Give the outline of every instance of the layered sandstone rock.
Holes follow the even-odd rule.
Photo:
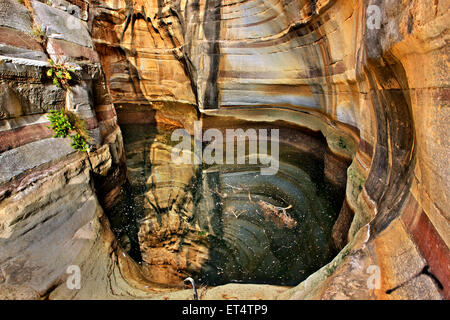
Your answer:
[[[62,10],[34,1],[21,4],[17,1],[4,0],[0,2],[1,12],[0,18],[1,32],[7,36],[1,36],[0,71],[1,86],[0,97],[0,204],[0,239],[0,296],[7,299],[20,298],[70,297],[81,293],[68,290],[64,292],[68,266],[74,265],[80,268],[89,297],[113,297],[120,291],[112,291],[112,287],[133,290],[120,274],[134,267],[117,256],[115,240],[110,230],[101,205],[107,208],[111,203],[125,178],[122,140],[116,117],[86,23],[77,16],[83,12],[82,7],[68,3],[74,11],[74,16]],[[47,111],[64,108],[77,114],[84,121],[92,139],[89,153],[79,153],[71,148],[69,139],[59,139],[51,138],[54,133],[48,128]],[[48,57],[58,63],[69,62],[75,70],[76,82],[69,91],[56,87],[47,77]],[[118,276],[113,280],[110,272],[117,272]]]
[[[446,212],[448,189],[448,167],[434,157],[446,158],[446,127],[445,114],[447,77],[442,62],[447,55],[445,42],[448,37],[446,19],[449,4],[441,1],[433,3],[429,11],[425,1],[383,3],[379,1],[295,1],[276,3],[270,1],[224,2],[205,1],[191,2],[165,1],[157,4],[147,2],[111,7],[109,12],[123,12],[131,19],[116,20],[118,39],[122,31],[133,33],[127,25],[146,23],[150,28],[148,35],[159,29],[163,39],[172,39],[169,48],[180,62],[177,66],[187,71],[199,109],[221,108],[211,113],[250,119],[285,119],[323,132],[334,152],[352,156],[354,160],[348,172],[347,199],[336,233],[341,247],[355,236],[362,226],[370,222],[370,244],[394,220],[400,217],[405,239],[409,239],[420,249],[411,258],[421,270],[423,256],[442,284],[448,277],[448,219]],[[368,5],[378,5],[381,13],[381,28],[372,30],[366,27]],[[356,141],[360,148],[348,150],[339,137]],[[393,252],[378,250],[378,261],[389,260]],[[393,287],[405,284],[393,272],[387,282],[396,283]],[[147,31],[136,28],[135,37],[144,37]],[[436,292],[438,286],[431,280],[428,291]],[[419,239],[418,230],[426,230],[426,239]],[[146,50],[135,49],[132,53],[137,57]],[[416,273],[406,272],[408,279],[415,279]],[[163,99],[144,94],[149,101]],[[309,115],[296,115],[295,110],[306,111]],[[425,131],[424,122],[436,130]],[[167,71],[163,78],[172,79],[172,73]],[[393,263],[386,261],[387,268],[396,268]],[[382,287],[388,292],[391,286],[385,283]],[[428,76],[423,75],[422,69],[427,69]],[[423,68],[416,68],[419,61]]]

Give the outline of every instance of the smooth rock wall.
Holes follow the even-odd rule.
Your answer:
[[[116,243],[102,210],[114,203],[115,196],[126,177],[122,138],[103,72],[88,29],[86,7],[88,2],[78,1],[73,3],[51,1],[46,4],[34,1],[1,0],[0,6],[0,134],[0,298],[5,299],[30,299],[72,297],[79,295],[86,297],[117,297],[121,287],[130,292],[134,291],[120,273],[129,274],[132,280],[136,271],[128,272],[130,260],[126,255],[119,259],[116,255]],[[92,138],[92,145],[89,153],[78,153],[70,147],[70,139],[52,139],[53,132],[48,128],[47,112],[65,107],[84,120]],[[70,63],[75,69],[75,84],[67,91],[55,86],[46,75],[49,57],[58,63]],[[81,292],[69,290],[65,283],[69,276],[66,268],[72,264],[80,267],[84,288]],[[115,269],[118,274],[112,283],[110,271]]]
[[[433,297],[448,296],[449,227],[448,220],[449,168],[444,159],[448,159],[448,79],[445,61],[448,56],[448,1],[335,1],[329,0],[307,1],[161,1],[157,3],[145,1],[107,3],[100,8],[99,22],[106,13],[114,27],[114,34],[100,40],[106,28],[100,26],[96,42],[113,48],[112,38],[119,39],[116,52],[125,51],[120,56],[134,66],[128,74],[121,71],[108,74],[110,83],[120,80],[141,89],[147,82],[141,56],[160,38],[164,39],[164,53],[158,56],[165,61],[167,49],[172,53],[171,64],[152,81],[170,81],[183,70],[185,76],[176,78],[187,88],[183,96],[173,94],[174,86],[166,96],[162,90],[140,91],[149,106],[154,101],[168,99],[196,103],[199,109],[218,115],[232,115],[254,119],[251,112],[259,118],[280,119],[296,122],[324,133],[332,150],[338,154],[351,155],[354,160],[347,174],[347,201],[336,229],[341,245],[363,238],[374,246],[380,238],[393,236],[387,231],[393,223],[402,230],[403,241],[416,249],[407,262],[416,266],[413,273],[394,261],[400,245],[377,249],[373,252],[386,277],[379,291],[371,291],[364,285],[360,289],[373,298],[420,297],[421,292],[411,289],[417,279],[427,279],[425,292]],[[377,5],[381,13],[381,29],[367,28],[368,5]],[[116,101],[129,97],[130,105],[141,100],[133,98],[132,90],[121,91]],[[395,290],[390,296],[385,293],[398,286],[409,287],[401,279],[411,281],[410,289]],[[345,150],[339,137],[345,137],[343,145],[351,146],[351,140],[358,146],[356,150]],[[129,46],[132,39],[147,39],[142,46]],[[361,268],[354,277],[368,278],[361,261]],[[422,272],[425,266],[438,281]],[[357,296],[354,290],[349,290],[343,297]],[[293,117],[291,110],[309,113]],[[103,59],[107,59],[113,49],[109,49]],[[152,59],[159,60],[155,49]],[[362,236],[363,231],[369,233],[368,239]],[[127,107],[123,106],[122,113],[126,114]],[[186,100],[186,91],[192,97]],[[370,222],[368,232],[364,227]]]
[[[121,297],[130,297],[129,291],[96,290],[95,282],[78,293],[65,292],[63,267],[70,261],[79,261],[85,270],[97,270],[104,275],[119,261],[102,249],[115,241],[111,235],[92,247],[101,259],[86,255],[53,255],[44,261],[32,243],[49,243],[37,228],[48,228],[75,252],[83,251],[72,239],[75,229],[68,231],[61,226],[72,217],[84,222],[102,218],[98,204],[111,207],[126,176],[123,144],[115,110],[125,122],[163,123],[172,126],[190,126],[197,114],[183,111],[195,106],[200,110],[218,115],[291,121],[323,133],[332,152],[354,160],[347,172],[346,204],[335,228],[336,242],[345,247],[334,260],[296,287],[281,294],[278,298],[381,299],[448,298],[450,257],[448,212],[450,188],[448,131],[448,38],[449,2],[424,0],[396,1],[368,0],[295,0],[278,2],[271,0],[236,1],[232,0],[73,1],[53,0],[49,2],[0,0],[0,161],[8,161],[8,165],[1,164],[0,207],[1,225],[0,278],[1,294],[7,297],[48,297],[54,285],[60,284],[53,297],[99,297],[113,291]],[[100,172],[64,147],[55,148],[45,113],[63,106],[75,111],[85,120],[106,167]],[[45,77],[46,59],[77,64],[78,84],[71,93],[58,89]],[[66,181],[45,184],[49,177],[40,170],[64,163],[68,161]],[[70,211],[47,210],[52,198],[35,199],[41,193],[50,197],[53,192],[61,197],[61,207],[83,202],[87,207],[70,207]],[[368,5],[377,5],[381,11],[381,29],[367,29]],[[372,265],[380,267],[382,279],[380,288],[369,289],[367,268]],[[128,282],[138,287],[147,280],[133,282],[138,273],[133,266]],[[73,203],[63,199],[72,191],[78,200]],[[23,244],[26,259],[14,250]],[[95,227],[92,236],[109,228]],[[73,164],[81,173],[69,174]],[[49,259],[56,265],[48,270]],[[107,279],[97,275],[91,279]]]

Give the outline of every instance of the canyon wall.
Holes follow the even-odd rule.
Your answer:
[[[195,104],[207,114],[234,116],[250,120],[285,119],[321,131],[327,137],[330,147],[338,154],[354,158],[348,173],[347,198],[335,229],[335,241],[340,248],[353,239],[360,228],[368,223],[370,249],[367,253],[374,265],[380,265],[386,277],[381,289],[369,296],[387,298],[386,291],[394,296],[417,291],[420,286],[427,288],[422,294],[439,295],[438,290],[448,297],[448,211],[449,175],[447,162],[448,154],[448,82],[446,62],[448,58],[448,1],[300,1],[163,1],[107,2],[110,18],[104,19],[107,10],[102,7],[101,25],[106,20],[115,24],[115,37],[122,40],[122,58],[132,63],[139,76],[117,72],[108,79],[112,84],[142,77],[140,88],[149,87],[146,73],[149,60],[159,64],[158,75],[151,80],[160,82],[177,80],[185,85],[185,95],[165,94],[158,89],[144,95],[150,104],[168,100]],[[402,242],[395,251],[376,244],[379,239],[391,239],[393,225],[402,230],[395,232]],[[104,66],[115,67],[109,59],[117,46],[116,41],[96,41],[109,49],[104,56]],[[366,11],[371,4],[380,10],[380,28],[368,28],[372,13]],[[173,53],[170,69],[163,68],[157,54],[161,51]],[[132,121],[133,110],[122,110],[124,121]],[[411,254],[407,257],[399,257],[402,245]],[[356,150],[348,150],[352,140],[356,145]],[[105,26],[99,26],[99,35],[105,32]],[[151,39],[139,47],[140,39]],[[348,142],[340,145],[339,136]],[[347,264],[356,253],[346,258]]]
[[[119,267],[121,259],[115,249],[116,243],[102,210],[110,206],[126,177],[122,138],[103,72],[88,29],[88,4],[84,2],[73,4],[63,1],[51,2],[53,6],[34,1],[20,3],[14,0],[1,0],[0,6],[0,146],[0,298],[5,299],[32,299],[47,298],[56,293],[59,286],[64,287],[70,265],[78,266],[82,270],[88,298],[114,296],[130,287],[123,277]],[[70,145],[70,139],[52,138],[54,133],[48,127],[47,112],[65,107],[83,119],[92,139],[88,153],[76,152]],[[68,63],[73,66],[76,83],[67,91],[54,85],[46,73],[50,65],[47,59],[51,59],[56,63]],[[112,287],[116,287],[116,292],[112,292]]]
[[[77,230],[67,231],[60,223],[69,220],[65,215],[96,221],[103,216],[100,211],[111,206],[126,176],[124,153],[119,124],[143,124],[190,128],[200,112],[218,117],[227,116],[250,120],[285,120],[321,132],[334,154],[352,161],[347,173],[346,199],[334,229],[335,244],[342,251],[334,260],[296,287],[281,294],[278,298],[355,299],[386,299],[449,298],[449,177],[448,38],[449,0],[384,0],[298,0],[284,1],[262,0],[145,0],[70,1],[53,0],[49,2],[1,0],[0,23],[0,161],[1,165],[0,222],[0,292],[8,297],[24,290],[24,297],[43,297],[54,291],[56,297],[77,297],[61,287],[67,263],[57,255],[43,259],[39,250],[30,246],[25,260],[11,248],[18,243],[35,242],[25,237],[42,237],[41,228],[46,226],[65,239],[72,239]],[[87,155],[73,153],[67,142],[56,141],[47,127],[46,112],[64,106],[85,120],[94,139],[93,150]],[[45,75],[48,59],[76,64],[79,80],[74,88],[67,92],[52,85]],[[373,290],[367,287],[369,266],[378,266],[382,283]],[[371,4],[380,9],[380,28],[368,28],[372,13],[367,10]],[[78,246],[67,260],[86,261]],[[100,249],[103,263],[117,266],[117,261]],[[47,262],[58,259],[58,271],[45,271]],[[19,280],[13,276],[25,267],[29,268],[28,276]],[[95,293],[90,288],[77,296],[108,295],[102,291]],[[103,234],[104,224],[96,224],[92,234]],[[105,270],[101,262],[96,269],[87,262],[83,270]],[[116,242],[110,237],[90,245]],[[66,178],[59,183],[49,183],[56,176]],[[45,286],[38,280],[52,274]],[[132,272],[128,279],[145,279]],[[69,173],[72,166],[81,169],[76,173]],[[73,242],[66,242],[69,249],[77,247]],[[70,192],[74,200],[63,200]]]

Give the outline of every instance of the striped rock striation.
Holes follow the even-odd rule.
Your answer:
[[[336,156],[352,162],[346,173],[346,197],[333,230],[334,243],[340,252],[333,260],[293,288],[236,284],[217,287],[206,293],[205,297],[222,297],[231,291],[236,298],[329,299],[440,299],[449,297],[449,196],[450,192],[449,153],[448,25],[450,2],[442,0],[383,1],[379,0],[295,0],[285,1],[263,0],[145,0],[52,0],[48,2],[0,0],[0,296],[8,298],[134,298],[187,298],[187,292],[164,289],[152,284],[151,272],[133,262],[117,243],[103,212],[113,206],[127,175],[125,154],[119,124],[143,124],[173,128],[183,127],[192,132],[193,121],[205,115],[217,118],[228,117],[249,121],[286,121],[323,134],[331,151],[325,173],[332,180]],[[73,153],[67,141],[52,139],[45,113],[64,106],[84,119],[94,141],[92,151],[86,154]],[[46,76],[47,58],[76,65],[77,83],[67,92],[54,86]],[[67,265],[79,265],[87,283],[77,291],[66,289]],[[374,286],[367,285],[374,265],[382,280]]]

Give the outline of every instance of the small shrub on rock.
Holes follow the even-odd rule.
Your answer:
[[[39,26],[35,26],[32,30],[32,34],[38,41],[42,43],[46,41],[46,36],[45,34]]]
[[[55,134],[52,136],[55,138],[66,138],[69,134],[69,132],[74,129],[73,128],[70,122],[68,117],[63,108],[62,110],[51,110],[49,115],[48,118],[51,124],[49,127],[53,130]]]
[[[50,78],[52,78],[53,84],[59,88],[63,88],[67,90],[70,90],[69,82],[73,79],[72,75],[73,75],[75,71],[74,69],[67,66],[66,65],[56,64],[53,60],[49,59],[48,61],[50,65],[50,67],[47,71],[46,75]]]
[[[71,145],[73,149],[77,150],[80,152],[86,152],[88,147],[86,140],[78,133],[76,133],[72,136],[72,141]]]
[[[90,141],[90,137],[83,120],[79,118],[76,114],[66,111],[63,108],[59,110],[52,110],[48,116],[50,122],[50,126],[48,128],[52,129],[55,134],[52,136],[55,138],[65,138],[69,136],[72,140],[71,147],[80,152],[86,152],[88,148],[88,142]]]

